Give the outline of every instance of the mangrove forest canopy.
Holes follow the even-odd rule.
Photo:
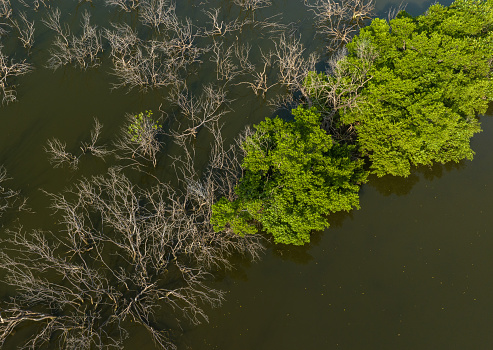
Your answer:
[[[272,235],[275,242],[300,245],[310,241],[310,230],[321,230],[329,226],[326,217],[328,213],[358,207],[358,185],[366,181],[366,173],[363,169],[363,158],[371,172],[378,176],[391,175],[408,177],[413,166],[472,159],[474,153],[470,146],[471,137],[481,130],[477,115],[485,112],[493,96],[492,66],[493,58],[493,1],[459,0],[448,7],[437,4],[432,5],[424,15],[414,17],[402,10],[391,21],[376,18],[348,43],[344,49],[330,58],[327,71],[322,73],[310,72],[304,82],[304,99],[301,105],[292,111],[295,121],[284,122],[278,118],[266,120],[255,127],[256,131],[246,136],[243,142],[245,157],[243,161],[244,175],[236,189],[237,198],[231,201],[224,198],[214,205],[212,221],[217,230],[231,230],[239,234],[253,233],[261,229]]]

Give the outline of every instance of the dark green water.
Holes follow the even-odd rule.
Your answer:
[[[481,118],[484,131],[472,140],[476,159],[457,165],[418,169],[408,179],[374,178],[361,189],[361,209],[350,214],[335,215],[330,219],[332,226],[325,232],[315,234],[311,245],[299,248],[270,246],[262,261],[250,264],[242,260],[236,271],[228,272],[210,284],[229,293],[221,308],[208,310],[209,322],[195,327],[185,327],[183,336],[177,339],[178,348],[188,349],[350,349],[491,349],[493,345],[493,299],[489,297],[493,286],[493,236],[490,229],[493,214],[491,177],[493,173],[493,121],[486,116]],[[35,46],[29,59],[36,65],[36,71],[16,80],[19,102],[0,108],[0,164],[4,164],[13,180],[8,183],[10,187],[22,190],[36,214],[3,217],[5,228],[20,222],[27,227],[54,228],[48,198],[40,190],[60,192],[82,176],[104,172],[108,164],[89,157],[81,159],[80,170],[52,169],[44,149],[48,138],[56,137],[67,143],[68,150],[76,152],[81,140],[87,139],[95,116],[104,124],[102,142],[112,139],[124,122],[124,115],[150,109],[166,108],[166,90],[127,93],[126,89],[110,90],[116,79],[109,74],[110,63],[107,58],[100,67],[83,71],[69,66],[53,72],[43,68],[52,37],[51,33],[38,20]],[[231,87],[232,110],[223,120],[225,137],[230,141],[245,125],[258,122],[272,113],[266,101],[245,88]],[[284,24],[294,21],[308,50],[320,48],[322,43],[313,39],[314,30],[310,24],[311,15],[300,0],[277,1],[262,13],[265,18],[281,12]],[[77,25],[81,9],[88,8],[101,25],[127,17],[98,3],[76,6],[76,1],[59,2],[68,22]],[[153,349],[148,332],[136,327],[127,343],[128,349]],[[199,8],[209,5],[192,1],[178,2],[177,13],[202,20]],[[199,92],[201,83],[211,79],[211,67],[204,63],[191,80],[191,91]],[[153,174],[165,178],[171,170],[164,156]],[[415,2],[407,6],[414,15],[423,12],[430,2]],[[3,39],[17,59],[25,56],[21,49],[14,49],[15,41],[9,37]],[[267,39],[245,36],[252,46],[268,47]],[[198,154],[206,155],[209,149],[198,138]],[[216,1],[218,5],[234,13],[234,7],[227,1]],[[377,10],[381,13],[389,7],[389,2],[377,2]],[[174,152],[173,145],[168,144],[162,152]],[[6,287],[0,284],[0,295],[7,294]]]

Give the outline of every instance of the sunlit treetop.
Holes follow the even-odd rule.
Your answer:
[[[345,112],[342,117],[343,122],[355,125],[362,154],[369,157],[372,171],[380,176],[387,174],[408,176],[412,165],[430,165],[436,162],[442,163],[472,158],[474,153],[470,146],[470,138],[481,129],[476,115],[484,113],[493,97],[493,85],[491,76],[493,56],[493,1],[480,1],[460,0],[447,7],[438,4],[432,5],[424,15],[414,17],[403,11],[393,20],[374,19],[370,25],[364,28],[347,46],[349,52],[347,60],[356,66],[363,64],[357,53],[357,47],[362,42],[370,43],[377,52],[377,57],[368,73],[370,79],[361,91],[359,107]]]

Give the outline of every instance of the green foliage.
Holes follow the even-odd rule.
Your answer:
[[[360,91],[358,107],[342,113],[341,121],[356,126],[361,153],[369,157],[372,171],[380,176],[387,174],[408,176],[412,165],[430,165],[434,162],[442,163],[464,159],[472,159],[474,153],[470,147],[470,138],[481,129],[476,115],[486,112],[488,104],[493,98],[493,82],[491,76],[493,53],[493,1],[459,0],[448,7],[437,4],[431,6],[425,15],[413,17],[403,11],[393,20],[376,19],[347,45],[349,53],[346,59],[357,67],[367,63],[362,59],[358,46],[362,43],[370,43],[378,53],[368,74],[371,78]]]
[[[159,125],[158,122],[152,119],[152,111],[145,111],[145,113],[142,112],[134,116],[133,122],[129,125],[128,129],[128,133],[131,137],[131,140],[135,142],[140,142],[143,136],[142,135],[146,133],[147,129],[157,130],[163,126]]]
[[[257,132],[246,138],[243,145],[246,155],[242,164],[245,174],[236,189],[237,199],[231,202],[224,198],[214,204],[211,222],[217,232],[228,228],[239,235],[256,233],[256,223],[260,223],[265,231],[273,236],[276,243],[300,245],[309,242],[311,230],[321,230],[329,226],[326,217],[330,213],[359,207],[359,184],[365,182],[367,174],[363,169],[362,160],[354,159],[355,146],[341,145],[336,143],[320,128],[321,118],[315,108],[307,109],[300,107],[292,111],[295,118],[291,123],[278,118],[268,119],[255,126]]]

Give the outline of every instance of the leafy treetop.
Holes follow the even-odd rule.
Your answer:
[[[493,56],[493,1],[459,0],[448,7],[437,4],[431,6],[425,15],[414,17],[403,11],[393,20],[376,19],[348,44],[348,62],[356,66],[366,64],[359,56],[358,47],[363,43],[370,43],[377,51],[377,56],[368,74],[371,78],[360,92],[359,106],[342,114],[342,122],[355,125],[362,154],[369,157],[372,171],[381,177],[386,174],[409,176],[411,165],[430,165],[434,162],[458,161],[465,158],[471,159],[474,153],[470,147],[470,138],[481,129],[475,114],[486,112],[489,101],[493,100],[493,82],[491,75]]]
[[[363,169],[363,161],[352,157],[355,146],[343,145],[334,142],[326,132],[320,128],[321,118],[315,108],[299,107],[292,111],[295,119],[291,122],[284,121],[279,118],[267,119],[256,126],[256,132],[245,140],[243,147],[246,154],[242,165],[245,170],[244,176],[236,189],[237,199],[231,202],[223,198],[214,205],[213,210],[212,223],[217,231],[229,229],[238,234],[249,234],[257,231],[254,223],[260,223],[265,231],[272,234],[276,243],[300,245],[309,242],[311,230],[321,230],[329,226],[326,217],[329,213],[343,210],[348,211],[355,207],[359,207],[359,184],[366,180],[367,173]]]

